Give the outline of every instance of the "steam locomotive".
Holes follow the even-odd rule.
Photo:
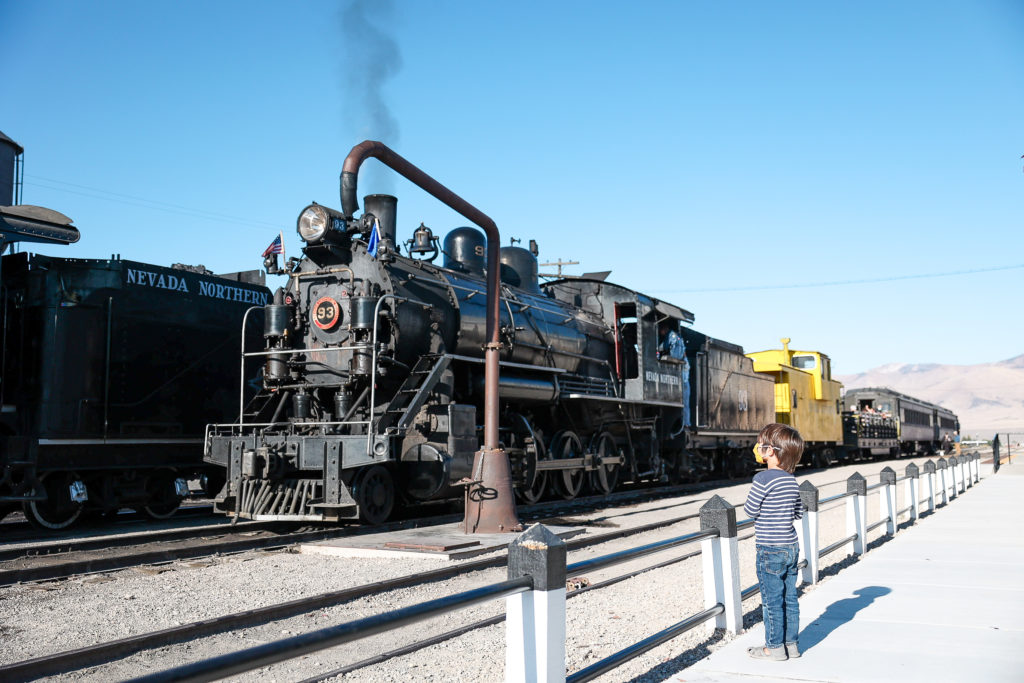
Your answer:
[[[304,520],[360,519],[375,524],[388,518],[399,497],[416,502],[456,496],[471,478],[472,459],[481,442],[479,423],[486,404],[483,356],[487,347],[485,236],[472,226],[449,231],[443,243],[422,223],[402,253],[396,237],[397,198],[386,195],[366,196],[363,215],[357,218],[343,179],[341,212],[313,203],[297,219],[304,255],[278,270],[274,255],[267,272],[285,272],[289,280],[265,309],[265,349],[246,352],[265,359],[262,389],[237,423],[209,426],[205,460],[225,467],[227,483],[216,499],[218,509],[244,518]],[[619,482],[691,478],[744,465],[759,428],[775,418],[772,378],[756,373],[742,348],[684,327],[694,315],[675,305],[596,278],[569,278],[539,285],[535,242],[529,249],[510,245],[500,249],[500,440],[510,460],[516,494],[522,501],[537,501],[548,489],[570,500],[588,485],[597,492],[610,492]],[[680,361],[658,353],[659,329],[673,329],[685,337],[692,368],[684,375]],[[683,389],[687,382],[698,388],[684,414]]]
[[[247,349],[245,357],[263,359],[262,388],[236,423],[209,425],[204,459],[225,468],[226,484],[214,501],[217,509],[238,518],[322,521],[357,519],[376,524],[386,520],[397,504],[455,497],[479,480],[473,456],[488,449],[488,410],[497,412],[486,369],[487,354],[498,352],[500,411],[496,433],[509,460],[515,496],[530,503],[549,493],[571,500],[585,488],[607,494],[622,481],[693,480],[711,475],[738,476],[755,466],[751,451],[761,426],[777,420],[797,426],[807,441],[807,461],[817,465],[871,455],[876,444],[855,430],[845,441],[838,389],[825,354],[782,349],[745,355],[742,347],[692,330],[693,314],[675,305],[593,276],[538,282],[537,247],[503,246],[495,257],[493,237],[472,227],[455,228],[441,241],[422,222],[402,251],[397,239],[397,198],[387,195],[367,195],[359,217],[354,171],[342,172],[341,212],[315,203],[300,212],[296,230],[306,246],[281,269],[273,255],[264,264],[269,272],[289,276],[265,310],[264,349]],[[365,142],[353,149],[344,168],[357,155],[381,152],[418,184],[487,229],[488,218],[379,143]],[[685,362],[661,351],[663,337],[673,331],[685,341]],[[488,280],[501,294],[488,301]]]

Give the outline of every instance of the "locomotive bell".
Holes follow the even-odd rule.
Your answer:
[[[421,223],[420,227],[414,231],[413,242],[409,248],[410,254],[424,254],[434,252],[436,248],[433,243],[435,238],[430,228]]]

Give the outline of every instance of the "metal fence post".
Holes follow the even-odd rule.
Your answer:
[[[980,483],[980,455],[978,451],[974,451],[972,455],[973,478],[975,483]]]
[[[940,481],[941,497],[942,506],[948,504],[948,489],[947,476],[948,464],[946,458],[940,457],[937,461],[937,467]]]
[[[720,536],[702,541],[702,556],[705,608],[709,608],[721,603],[724,607],[724,612],[716,616],[715,621],[707,621],[707,628],[712,631],[716,628],[723,628],[736,635],[742,631],[742,605],[738,550],[738,539],[735,507],[716,494],[699,509],[701,531],[717,529]]]
[[[992,443],[993,455],[993,473],[998,472],[1000,465],[1000,446],[999,437],[997,433],[994,438]]]
[[[928,512],[934,512],[936,505],[936,491],[935,480],[936,468],[935,464],[932,460],[928,460],[923,464],[923,469],[927,477],[928,501]]]
[[[801,524],[797,525],[800,538],[800,560],[806,560],[807,564],[801,571],[803,583],[817,584],[818,579],[819,557],[819,525],[818,514],[819,490],[809,481],[805,481],[800,484],[800,496],[804,509]]]
[[[950,499],[955,499],[959,493],[958,474],[958,457],[954,455],[947,458],[947,463],[950,474],[951,483]]]
[[[515,579],[530,575],[533,579],[533,590],[506,598],[506,654],[505,681],[517,683],[565,683],[566,598],[566,544],[543,525],[533,525],[510,543],[508,554],[508,579]]]
[[[846,536],[857,535],[850,543],[848,552],[857,555],[863,554],[866,549],[866,508],[867,486],[865,478],[856,472],[847,479],[847,492],[856,494],[847,498],[846,513]]]
[[[895,534],[897,529],[896,518],[897,505],[896,498],[896,472],[891,468],[887,466],[879,472],[882,491],[879,500],[879,519],[887,518],[885,529],[885,533],[891,536]]]
[[[965,454],[958,458],[960,469],[960,474],[961,492],[965,492],[972,484],[971,478],[968,472],[968,467],[970,456]]]
[[[905,499],[909,499],[910,515],[910,519],[912,523],[918,519],[919,475],[919,469],[915,464],[911,463],[906,468],[905,472],[906,476],[904,489],[905,495]]]

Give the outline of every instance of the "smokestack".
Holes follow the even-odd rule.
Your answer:
[[[397,198],[391,195],[381,194],[373,194],[364,197],[364,212],[369,213],[376,217],[380,228],[381,240],[389,243],[389,248],[394,248],[397,232],[396,224],[397,218]]]

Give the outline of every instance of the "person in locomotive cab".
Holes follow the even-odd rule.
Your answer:
[[[678,361],[682,388],[682,424],[684,428],[690,426],[690,415],[689,402],[690,398],[689,375],[689,365],[686,354],[685,342],[669,321],[662,321],[659,325],[659,335],[658,358],[670,358]]]
[[[772,422],[760,431],[754,453],[757,462],[766,465],[767,469],[756,474],[744,505],[744,512],[755,520],[756,572],[760,586],[766,645],[747,648],[751,658],[780,661],[801,656],[798,645],[799,623],[799,607],[796,590],[798,567],[798,538],[793,522],[804,515],[797,482],[793,474],[802,455],[804,443],[798,431],[787,425]]]

